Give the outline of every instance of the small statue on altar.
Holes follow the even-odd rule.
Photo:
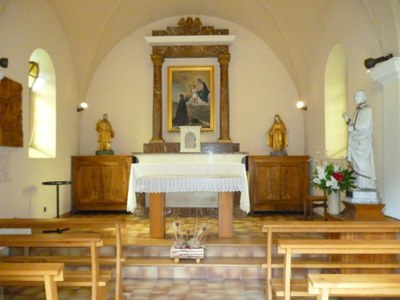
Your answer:
[[[97,121],[96,126],[96,130],[98,133],[98,150],[96,151],[96,155],[112,155],[115,153],[114,152],[111,148],[111,140],[114,136],[114,132],[110,122],[109,122],[107,114],[103,114],[103,119]]]
[[[267,146],[273,149],[272,150],[269,154],[276,156],[287,155],[287,153],[285,149],[288,145],[288,132],[284,123],[278,114],[277,113],[274,117],[274,122],[269,131],[268,130]]]

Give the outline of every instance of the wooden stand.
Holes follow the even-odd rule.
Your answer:
[[[382,221],[387,220],[386,216],[382,212],[384,204],[369,204],[353,203],[346,201],[341,201],[345,206],[345,208],[341,214],[337,215],[332,215],[328,213],[326,215],[327,220],[337,220],[335,219],[344,220],[370,221]]]
[[[335,220],[340,221],[383,221],[388,220],[382,211],[384,204],[370,204],[352,203],[348,201],[342,201],[345,206],[345,208],[341,214],[337,215],[326,214],[326,219],[329,221]],[[395,261],[395,255],[391,254],[383,254],[379,255],[369,254],[367,255],[342,255],[338,257],[334,255],[330,258],[335,261],[339,260],[345,262],[356,262],[365,263],[376,262],[389,263]],[[343,233],[339,234],[330,234],[331,238],[345,240],[382,239],[394,239],[396,234],[394,233]],[[374,273],[378,274],[391,273],[394,271],[390,269],[354,269],[350,268],[340,270],[341,273]]]
[[[313,220],[314,212],[314,208],[322,207],[324,209],[324,213],[326,216],[328,204],[327,203],[327,198],[324,194],[324,196],[315,196],[309,195],[304,197],[303,203],[304,207],[304,218],[306,221],[309,216],[311,220]]]

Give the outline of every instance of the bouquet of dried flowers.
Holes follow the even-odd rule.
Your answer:
[[[210,225],[206,223],[202,224],[198,230],[197,219],[193,233],[188,230],[184,231],[181,224],[179,220],[177,220],[172,223],[172,227],[174,234],[175,239],[173,245],[174,248],[179,249],[197,249],[202,247],[201,241],[204,237],[206,232],[210,226]]]

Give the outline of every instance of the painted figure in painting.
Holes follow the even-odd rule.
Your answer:
[[[103,151],[111,151],[111,140],[114,136],[114,132],[110,123],[108,119],[108,115],[107,114],[103,114],[103,119],[99,120],[96,124],[96,130],[98,133],[98,149],[100,152]]]
[[[179,96],[179,100],[175,116],[172,122],[174,127],[175,126],[179,126],[186,125],[189,123],[190,119],[188,113],[187,102],[191,99],[190,96],[186,96],[182,93],[180,93]]]
[[[209,96],[210,92],[206,84],[202,79],[198,78],[197,80],[196,91],[196,96],[198,96],[201,100],[205,102],[209,102]]]
[[[212,66],[205,66],[183,67],[168,67],[168,131],[177,131],[179,126],[201,126],[202,131],[214,131],[214,99],[213,95],[214,79],[214,70]]]
[[[372,142],[373,120],[372,108],[367,105],[367,95],[365,91],[359,90],[354,94],[354,99],[357,106],[353,119],[351,119],[345,111],[342,116],[348,125],[348,131],[349,135],[348,142],[348,149],[347,158],[353,168],[356,179],[356,186],[361,189],[375,189],[376,187],[375,182],[376,178],[374,164],[374,160]]]
[[[279,115],[275,115],[274,118],[274,122],[269,131],[268,132],[268,140],[267,144],[271,149],[272,147],[273,152],[280,153],[286,153],[285,149],[288,145],[288,133],[286,129],[286,127],[284,123],[281,119]]]

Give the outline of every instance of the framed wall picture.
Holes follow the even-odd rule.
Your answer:
[[[200,145],[201,143],[200,138],[200,134],[201,126],[180,126],[180,133],[181,137],[180,144],[180,152],[200,152]]]
[[[214,98],[214,66],[169,66],[168,71],[168,131],[179,131],[179,126],[200,126],[202,131],[214,132],[214,109],[215,105]]]

